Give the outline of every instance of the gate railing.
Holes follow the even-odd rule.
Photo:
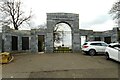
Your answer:
[[[59,48],[54,47],[54,52],[57,53],[71,53],[72,51],[73,50],[68,48],[70,47],[57,47]]]

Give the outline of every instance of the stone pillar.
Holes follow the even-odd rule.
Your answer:
[[[46,36],[46,41],[45,45],[46,49],[45,48],[46,51],[44,52],[49,53],[53,53],[53,33],[47,33]]]
[[[111,37],[112,40],[110,41],[114,42],[118,42],[118,28],[113,28],[113,31]]]
[[[72,32],[73,30],[72,35],[72,45],[73,45],[72,49],[73,53],[79,53],[80,51],[81,44],[79,30],[79,16],[78,14],[75,20],[71,22]]]
[[[11,44],[11,35],[7,34],[4,34],[4,39],[3,37],[4,41],[4,51],[6,52],[10,52],[11,50],[12,45]]]
[[[118,35],[114,33],[115,34],[111,35],[111,42],[117,42],[118,41],[117,38],[118,40]]]
[[[104,38],[104,36],[102,36],[101,39],[101,41],[105,41]]]
[[[38,35],[36,35],[34,30],[31,30],[31,35],[29,40],[30,42],[30,48],[31,52],[35,53],[38,52]]]
[[[22,36],[18,36],[18,51],[22,51]]]
[[[2,52],[2,33],[0,33],[0,52]]]
[[[48,18],[47,23],[47,29],[46,38],[45,49],[46,47],[45,52],[48,53],[53,53],[53,49],[55,48],[53,48],[54,46],[53,42],[54,44],[53,37],[53,30],[55,26],[54,20],[49,20]]]
[[[9,26],[3,26],[2,29],[2,36],[3,44],[3,48],[4,52],[8,52],[11,51],[12,45],[11,40],[11,36],[10,32],[11,30]]]
[[[72,49],[73,53],[77,53],[80,52],[80,40],[79,36],[80,38],[79,32],[77,33],[73,33],[73,37],[72,42],[73,46],[72,44]]]

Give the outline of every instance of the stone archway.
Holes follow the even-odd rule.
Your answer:
[[[56,52],[61,53],[59,52],[65,53],[72,52],[72,38],[71,27],[68,23],[64,22],[59,22],[59,24],[58,22],[54,28],[53,39],[54,37],[54,52]]]
[[[64,22],[68,23],[70,25],[72,34],[72,52],[76,53],[74,52],[80,52],[80,42],[79,27],[79,15],[78,14],[68,13],[47,13],[47,28],[46,39],[46,43],[45,47],[46,45],[45,49],[46,53],[52,53],[54,48],[54,43],[53,36],[54,26],[59,23]]]

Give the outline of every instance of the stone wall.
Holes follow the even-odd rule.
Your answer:
[[[30,52],[38,52],[38,35],[46,35],[45,30],[34,29],[32,30],[15,30],[11,29],[7,26],[3,26],[2,35],[0,33],[0,37],[3,37],[0,39],[0,44],[3,44],[1,42],[2,42],[1,39],[3,39],[4,43],[3,49],[4,49],[5,52],[9,52],[12,51],[12,36],[16,36],[18,39],[18,50],[16,51],[23,52],[25,51]],[[28,37],[29,39],[29,50],[22,50],[22,37]],[[2,48],[0,48],[1,50]],[[1,47],[1,45],[0,46]]]
[[[0,52],[2,52],[2,33],[0,33]]]
[[[3,50],[8,52],[13,50],[12,49],[11,47],[12,45],[12,38],[10,37],[15,36],[19,37],[18,38],[18,51],[25,51],[23,50],[22,49],[22,37],[29,37],[29,50],[24,50],[27,51],[35,53],[38,52],[38,35],[44,35],[45,39],[45,52],[49,52],[49,53],[53,51],[53,45],[50,44],[53,44],[53,41],[50,40],[53,40],[53,33],[44,29],[45,30],[40,29],[42,30],[38,29],[26,30],[15,30],[11,29],[7,26],[4,26],[3,29],[2,33],[0,33],[0,53],[2,50],[2,46],[3,48]],[[74,50],[74,52],[79,50],[78,49],[80,50],[80,47],[78,46],[82,45],[80,43],[80,36],[85,36],[87,37],[87,41],[92,41],[96,38],[94,37],[100,37],[103,42],[104,40],[104,38],[110,36],[111,38],[111,42],[117,42],[117,29],[115,28],[112,29],[114,30],[110,30],[102,32],[95,32],[92,30],[86,30],[80,29],[79,31],[79,35],[76,33],[78,31],[72,30],[75,31],[75,33],[71,35],[75,37],[71,37],[73,38],[73,44],[72,42],[73,46],[72,49]],[[3,47],[2,44],[2,39],[4,43],[3,42],[4,46]],[[49,27],[48,30],[50,29]],[[47,49],[48,48],[50,49]]]
[[[105,37],[110,37],[111,38],[111,42],[117,42],[117,38],[118,36],[117,32],[117,28],[113,28],[113,30],[103,31],[100,32],[91,30],[86,30],[80,29],[79,33],[80,31],[80,36],[86,36],[87,40],[85,41],[94,41],[95,39],[95,37],[100,37],[101,39],[101,41],[105,41]]]
[[[2,29],[2,33],[0,33],[0,51],[1,53],[3,47],[3,51],[8,51],[6,52],[12,51],[12,36],[16,36],[18,39],[18,51],[27,51],[35,53],[38,52],[38,35],[44,35],[45,41],[45,52],[48,53],[53,53],[54,46],[53,33],[54,28],[56,25],[56,24],[60,23],[64,23],[68,24],[71,28],[72,34],[72,51],[75,53],[80,51],[81,41],[80,36],[86,36],[87,40],[85,41],[94,41],[96,37],[100,37],[103,42],[105,38],[105,37],[109,37],[110,35],[111,39],[111,42],[117,42],[118,35],[117,32],[117,28],[113,28],[113,30],[111,30],[100,32],[95,31],[91,30],[89,30],[79,29],[79,16],[78,14],[66,13],[47,13],[47,29],[40,29],[24,30],[14,30],[7,26],[3,26]],[[29,50],[22,50],[22,37],[29,37]],[[4,45],[2,47],[2,41]]]
[[[117,32],[117,28],[113,28],[113,30],[104,31],[103,33],[103,37],[111,37],[111,42],[117,42],[118,35]]]

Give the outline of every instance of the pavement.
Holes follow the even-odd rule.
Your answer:
[[[100,55],[92,56],[86,55],[82,53],[51,53],[35,54],[31,54],[27,53],[29,54],[17,54],[13,56],[15,57],[14,61],[8,64],[3,64],[2,67],[2,77],[5,78],[118,78],[119,76],[119,68],[120,64],[117,62],[113,60],[106,60],[104,55]]]

